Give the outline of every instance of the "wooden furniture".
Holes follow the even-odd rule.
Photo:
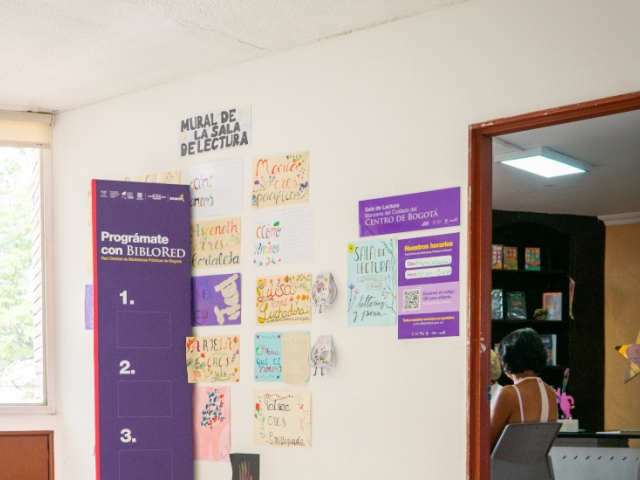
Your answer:
[[[15,480],[54,480],[53,431],[13,431],[11,432],[0,432],[0,478]]]
[[[494,210],[493,215],[493,243],[518,247],[518,271],[492,270],[492,288],[501,288],[503,292],[518,291],[526,293],[527,320],[492,320],[492,345],[499,342],[507,334],[516,329],[530,327],[542,334],[555,334],[557,338],[557,367],[547,367],[540,377],[554,387],[561,387],[564,368],[569,367],[570,371],[567,393],[574,397],[576,405],[571,416],[579,420],[580,428],[593,431],[604,430],[604,266],[605,228],[603,223],[596,218],[571,215],[556,215]],[[542,307],[544,292],[562,292],[562,321],[537,321],[532,318],[534,310]],[[541,251],[541,271],[524,271],[524,255],[526,247],[539,247]],[[573,319],[569,315],[569,276],[576,282],[573,306]],[[504,375],[499,383],[511,383]]]

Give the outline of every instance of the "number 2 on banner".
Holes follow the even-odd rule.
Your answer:
[[[122,304],[125,305],[129,304],[130,305],[134,305],[134,300],[131,300],[127,301],[127,291],[125,290],[118,295],[121,297],[122,297]]]
[[[122,443],[134,443],[136,442],[136,438],[131,437],[131,430],[126,428],[121,430],[121,435],[120,439]]]
[[[131,375],[135,374],[135,370],[129,370],[129,369],[131,365],[129,361],[127,360],[122,360],[119,365],[121,368],[119,373],[122,375]]]

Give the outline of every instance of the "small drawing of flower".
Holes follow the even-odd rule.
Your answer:
[[[354,253],[355,249],[355,245],[353,244],[349,244],[348,247],[348,252],[350,253]]]
[[[351,284],[347,287],[352,290],[355,288],[355,285],[353,284]]]

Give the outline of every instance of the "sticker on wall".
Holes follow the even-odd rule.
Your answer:
[[[360,236],[388,235],[395,233],[418,230],[458,226],[460,225],[460,187],[367,200],[359,201],[359,214]]]
[[[396,245],[395,239],[371,240],[348,244],[347,268],[348,276],[348,292],[347,305],[349,326],[364,326],[393,325],[396,321],[397,303],[396,299],[397,289],[397,268]]]
[[[255,358],[254,369],[254,376],[256,381],[286,382],[296,384],[304,384],[309,381],[310,373],[308,358],[310,347],[310,339],[309,332],[274,332],[255,334],[254,339]]]
[[[203,461],[230,462],[230,387],[222,387],[196,386],[193,391],[194,451],[194,459]]]
[[[291,391],[255,391],[254,396],[254,444],[272,446],[294,448],[311,448],[311,392]]]
[[[191,268],[213,268],[225,266],[234,266],[240,264],[241,244],[241,217],[236,217],[213,220],[191,221]]]
[[[252,230],[254,234],[253,261],[254,266],[270,266],[289,263],[311,263],[313,255],[313,211],[312,206],[292,209],[277,210],[268,212],[254,214],[254,225]]]
[[[192,219],[215,216],[235,214],[242,213],[242,193],[243,163],[241,159],[232,159],[191,166],[189,171],[190,202]]]
[[[178,138],[180,145],[180,156],[185,156],[227,148],[246,145],[251,142],[251,106],[242,106],[195,116],[181,120]]]
[[[238,382],[240,378],[240,342],[238,334],[228,336],[186,337],[186,363],[189,383],[228,382]]]
[[[311,274],[293,274],[259,278],[256,282],[256,306],[257,324],[272,325],[279,324],[306,324],[311,323],[311,305],[310,301],[311,279]]]
[[[445,337],[459,336],[460,287],[459,276],[459,233],[449,234],[400,240],[398,244],[398,295],[399,299],[398,332],[398,339]]]
[[[192,326],[240,325],[241,321],[241,273],[192,277]]]
[[[291,154],[260,158],[253,161],[252,207],[259,208],[285,205],[308,202],[309,198],[309,151]]]

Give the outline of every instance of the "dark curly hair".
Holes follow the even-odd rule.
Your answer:
[[[530,328],[524,328],[512,332],[504,337],[501,342],[499,348],[499,355],[502,360],[504,369],[507,373],[516,374],[522,373],[528,370],[533,370],[537,375],[541,373],[547,362],[547,355],[546,350],[537,332]]]

